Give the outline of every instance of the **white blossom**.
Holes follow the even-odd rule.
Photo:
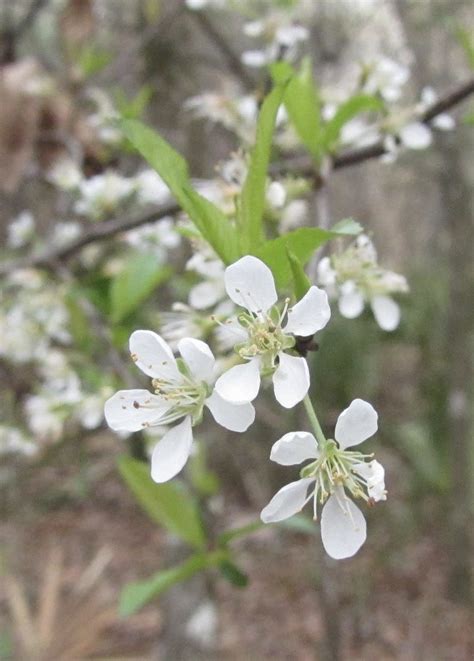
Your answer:
[[[20,429],[2,424],[0,427],[0,456],[4,455],[22,455],[29,457],[36,455],[39,449],[37,445],[22,431]]]
[[[410,70],[406,67],[388,57],[379,57],[377,60],[366,65],[367,70],[364,91],[371,94],[380,93],[385,100],[389,102],[397,101],[401,96],[403,87],[410,77]]]
[[[384,331],[394,331],[400,323],[400,309],[398,303],[390,296],[395,293],[404,293],[408,291],[408,285],[404,276],[380,267],[377,262],[377,255],[372,241],[365,235],[360,235],[352,245],[342,253],[334,254],[330,257],[323,257],[318,264],[318,282],[327,292],[330,298],[338,300],[338,305],[341,315],[350,319],[358,317],[364,310],[366,303],[369,303],[378,324]]]
[[[456,127],[456,123],[453,117],[447,113],[440,113],[430,120],[430,126],[440,130],[447,131],[452,130]],[[438,101],[438,96],[432,87],[425,87],[422,89],[420,103],[418,108],[420,112],[424,112]]]
[[[56,223],[53,231],[52,240],[56,246],[63,246],[67,245],[80,236],[82,229],[81,224],[75,221],[65,221]]]
[[[274,279],[270,269],[258,258],[246,255],[226,269],[224,278],[227,294],[236,305],[245,308],[248,312],[238,315],[238,322],[228,323],[229,330],[235,334],[237,353],[245,362],[229,369],[216,381],[216,390],[224,399],[236,403],[251,401],[258,395],[262,375],[271,375],[276,399],[283,407],[290,408],[303,399],[309,389],[309,370],[305,359],[290,353],[295,344],[295,336],[310,336],[325,327],[331,315],[326,293],[315,286],[311,287],[302,299],[292,307],[288,307],[288,300],[281,312],[272,309],[277,301]]]
[[[157,173],[153,170],[147,169],[135,176],[135,186],[137,194],[137,201],[141,204],[145,205],[152,204],[160,205],[170,200],[170,192],[168,187]]]
[[[62,190],[67,191],[73,191],[78,189],[83,179],[83,175],[81,170],[74,160],[68,157],[64,157],[55,162],[53,166],[49,170],[46,175],[48,180],[53,184]]]
[[[151,475],[156,482],[166,482],[182,470],[190,454],[193,440],[192,427],[201,421],[204,406],[208,408],[216,421],[221,425],[233,431],[244,432],[252,423],[256,414],[250,403],[236,405],[222,399],[213,387],[215,379],[215,359],[207,344],[199,340],[188,338],[181,339],[177,345],[182,358],[178,362],[166,342],[157,334],[151,331],[138,330],[131,334],[130,349],[133,360],[144,373],[152,378],[153,393],[140,389],[120,391],[107,400],[104,410],[107,423],[115,431],[133,432],[156,426],[169,425],[181,421],[170,429],[153,449]]]
[[[165,217],[153,223],[144,225],[135,229],[129,231],[124,234],[124,239],[126,243],[144,252],[150,252],[156,255],[158,261],[164,261],[169,251],[177,248],[181,242],[181,236],[176,230],[173,218],[169,217]]]
[[[7,226],[7,245],[10,247],[15,249],[23,247],[29,243],[34,236],[35,226],[34,217],[30,211],[23,211]]]
[[[339,415],[335,430],[335,440],[330,439],[319,445],[312,433],[300,431],[287,433],[272,446],[270,459],[284,466],[300,464],[308,459],[312,462],[301,470],[300,479],[285,486],[278,491],[261,513],[262,520],[266,523],[281,521],[299,512],[309,500],[313,500],[314,519],[316,520],[318,506],[322,505],[321,524],[322,541],[327,554],[336,559],[351,557],[359,550],[366,538],[366,521],[361,511],[348,496],[365,500],[369,505],[386,498],[383,466],[369,455],[349,449],[367,440],[377,431],[377,413],[371,405],[363,400],[357,398]]]
[[[75,212],[94,220],[101,220],[108,215],[115,213],[118,208],[128,199],[133,195],[136,189],[136,183],[134,179],[125,177],[109,169],[103,173],[82,181],[79,188],[79,198],[75,205]]]

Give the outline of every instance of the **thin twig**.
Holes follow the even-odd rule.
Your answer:
[[[92,243],[105,240],[120,233],[155,221],[166,216],[176,215],[180,210],[179,206],[172,201],[164,205],[142,215],[126,218],[114,219],[97,224],[73,242],[61,248],[5,264],[0,267],[0,276],[22,268],[36,267],[54,271],[57,263],[65,261],[72,257],[84,247]],[[454,107],[474,93],[474,78],[460,85],[456,89],[442,97],[422,114],[420,121],[428,123],[438,115]],[[336,170],[363,162],[370,159],[379,157],[386,153],[385,147],[381,141],[371,146],[356,149],[334,156],[332,163],[332,169]],[[272,165],[270,169],[271,174],[276,176],[288,173],[298,176],[314,176],[314,164],[306,157],[293,157]]]
[[[108,239],[120,233],[154,222],[167,216],[177,215],[181,208],[173,201],[141,215],[109,220],[94,225],[75,240],[60,248],[54,249],[13,262],[7,263],[0,267],[0,275],[5,275],[19,269],[30,268],[41,268],[55,272],[58,262],[65,262],[87,245]]]
[[[428,124],[437,116],[449,110],[467,98],[474,93],[474,77],[459,86],[454,90],[441,98],[426,109],[419,119],[420,122]],[[333,157],[332,164],[332,169],[336,170],[363,162],[370,159],[377,158],[387,153],[388,151],[384,144],[383,139],[375,144],[347,151]],[[291,170],[293,174],[304,176],[309,176],[314,173],[314,165],[307,159],[293,160],[294,169]],[[283,163],[283,171],[289,171],[285,167],[287,164]]]
[[[239,56],[231,49],[226,41],[215,27],[209,18],[203,12],[192,12],[193,17],[203,31],[220,52],[227,64],[229,70],[240,82],[247,91],[255,91],[255,82],[241,61]]]
[[[31,4],[29,9],[22,19],[16,27],[14,33],[15,38],[17,38],[23,34],[34,22],[39,12],[49,4],[49,0],[33,0],[32,4]]]

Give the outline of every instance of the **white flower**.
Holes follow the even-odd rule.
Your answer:
[[[52,238],[55,246],[65,246],[77,238],[81,233],[81,224],[75,221],[67,221],[63,222],[58,222],[54,227]]]
[[[134,179],[130,179],[122,176],[112,170],[108,170],[103,173],[82,181],[79,188],[80,198],[75,205],[75,209],[76,213],[86,216],[94,220],[100,220],[104,217],[113,213],[117,210],[120,205],[135,192],[136,183]]]
[[[133,432],[153,426],[168,425],[182,419],[180,423],[169,430],[154,448],[152,456],[152,479],[157,482],[166,482],[182,470],[190,454],[193,440],[192,427],[201,420],[204,405],[210,410],[216,422],[233,431],[243,432],[253,423],[255,412],[251,404],[235,405],[223,400],[213,389],[215,374],[215,359],[207,344],[199,340],[188,338],[180,339],[178,346],[182,360],[178,362],[166,342],[157,334],[151,331],[140,330],[132,333],[129,344],[133,360],[144,373],[152,378],[153,392],[139,389],[119,391],[106,401],[104,410],[107,423],[115,431]]]
[[[377,61],[369,65],[368,77],[364,87],[364,91],[371,94],[380,93],[386,101],[392,102],[397,101],[400,97],[402,92],[402,88],[409,79],[410,73],[408,68],[387,57],[380,57]]]
[[[247,362],[233,367],[223,374],[216,382],[216,391],[226,400],[236,403],[251,401],[257,396],[260,387],[261,375],[272,375],[275,397],[282,406],[290,408],[302,400],[308,391],[310,380],[308,366],[304,358],[286,353],[295,346],[295,336],[310,336],[325,327],[331,315],[326,293],[313,285],[301,300],[289,309],[287,301],[282,312],[271,311],[278,299],[273,277],[269,268],[258,258],[246,255],[226,269],[224,279],[227,293],[235,304],[246,309],[248,313],[239,315],[238,322],[229,324],[239,342],[236,347],[238,355]],[[287,315],[286,325],[281,325]]]
[[[266,193],[266,199],[268,203],[275,209],[281,209],[284,205],[286,201],[287,195],[285,188],[281,183],[277,181],[273,181],[268,187]]]
[[[224,285],[224,266],[221,260],[215,257],[211,254],[196,252],[186,264],[186,269],[196,272],[205,280],[193,286],[190,291],[188,301],[190,306],[197,310],[204,310],[216,305],[224,298],[226,293]]]
[[[266,523],[281,521],[299,512],[309,500],[313,499],[314,517],[316,521],[318,503],[322,505],[321,526],[322,542],[327,553],[336,560],[353,556],[366,540],[366,523],[363,514],[347,495],[347,490],[353,498],[361,498],[370,504],[386,499],[383,466],[368,455],[347,448],[356,446],[372,436],[377,430],[377,413],[369,403],[357,398],[339,415],[335,430],[335,440],[327,440],[323,447],[319,446],[313,435],[307,432],[291,432],[286,434],[273,445],[270,459],[282,465],[295,465],[307,460],[313,462],[302,469],[300,479],[285,486],[278,491],[261,513],[261,519]]]
[[[0,424],[0,456],[4,455],[19,454],[29,457],[36,455],[39,449],[37,445],[19,429]]]
[[[7,240],[7,245],[12,248],[20,248],[28,244],[33,237],[34,236],[35,224],[34,218],[30,211],[23,211],[8,225],[7,232],[8,233]]]
[[[174,220],[170,217],[165,217],[155,222],[136,228],[125,233],[124,240],[130,245],[144,252],[152,252],[156,257],[158,261],[164,261],[167,256],[167,251],[177,248],[181,242],[181,236],[176,230]]]
[[[80,185],[83,178],[82,172],[77,164],[70,157],[64,157],[55,162],[53,166],[49,170],[46,175],[48,180],[53,184],[62,190],[69,191],[77,189]]]
[[[427,125],[419,121],[414,121],[407,124],[400,129],[398,134],[402,145],[410,149],[420,150],[425,149],[431,145],[432,141],[432,133]]]
[[[138,202],[145,205],[152,204],[160,205],[170,200],[170,194],[169,189],[160,176],[153,170],[147,169],[135,176],[135,182]]]
[[[324,287],[330,298],[337,298],[339,310],[342,316],[351,319],[358,317],[364,310],[366,302],[369,303],[378,324],[384,331],[393,331],[399,326],[401,313],[398,303],[390,296],[394,293],[404,293],[408,291],[408,285],[404,276],[382,268],[377,263],[377,255],[372,242],[366,235],[360,235],[352,245],[344,252],[323,258],[318,265],[318,283]]]
[[[430,125],[435,128],[446,131],[455,129],[456,123],[453,117],[447,113],[442,113],[437,115],[430,121]],[[420,113],[424,111],[429,107],[437,103],[438,97],[433,88],[429,87],[424,87],[421,93],[421,100],[419,106]]]

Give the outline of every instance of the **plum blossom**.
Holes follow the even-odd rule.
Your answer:
[[[301,470],[299,480],[288,484],[278,491],[261,513],[262,522],[268,523],[281,521],[301,511],[305,504],[313,499],[314,520],[317,519],[318,504],[322,505],[321,522],[321,535],[324,548],[332,558],[341,559],[353,556],[366,540],[366,521],[361,511],[349,497],[362,499],[371,504],[386,499],[383,466],[369,455],[350,449],[371,437],[377,430],[378,415],[372,405],[362,399],[355,399],[339,416],[335,429],[335,440],[329,439],[319,445],[312,433],[301,431],[287,433],[272,446],[270,459],[284,466],[300,464],[308,459],[312,462]]]
[[[365,66],[366,70],[365,75],[366,80],[363,87],[363,91],[370,94],[374,94],[378,93],[383,97],[385,101],[391,102],[396,101],[401,97],[403,87],[409,79],[410,75],[410,70],[406,67],[388,57],[380,57],[375,61]]]
[[[309,30],[305,27],[294,22],[286,12],[271,12],[264,19],[247,22],[244,27],[244,34],[251,38],[260,38],[265,44],[265,48],[245,51],[241,57],[243,63],[249,67],[260,68],[282,57],[289,60],[295,59],[299,45],[309,39]]]
[[[456,125],[454,118],[449,113],[440,113],[430,120],[430,126],[440,130],[446,131],[453,130]],[[436,103],[438,99],[438,96],[433,88],[428,86],[422,89],[419,107],[420,112],[424,112],[429,107]]]
[[[378,265],[375,247],[367,235],[360,235],[352,245],[343,252],[321,259],[318,265],[318,283],[325,288],[331,298],[337,298],[339,310],[342,316],[350,319],[358,317],[363,311],[366,303],[370,304],[377,323],[384,331],[394,331],[400,323],[400,309],[398,304],[390,295],[396,293],[404,293],[408,291],[408,285],[404,276],[382,268]]]
[[[227,325],[237,339],[236,352],[245,362],[229,369],[216,381],[216,391],[226,400],[236,403],[250,402],[258,395],[262,376],[271,375],[276,399],[284,408],[291,408],[303,399],[308,390],[310,381],[308,366],[304,358],[288,353],[295,345],[295,336],[310,336],[325,327],[331,315],[326,293],[313,285],[301,300],[290,308],[288,299],[281,312],[273,308],[278,298],[271,270],[258,258],[246,255],[226,269],[224,279],[227,293],[235,304],[246,309],[248,313],[241,313],[236,321],[230,321]]]
[[[177,343],[181,359],[177,360],[167,343],[156,333],[146,330],[138,330],[131,334],[129,346],[133,360],[144,373],[152,378],[153,393],[143,389],[121,390],[106,401],[104,409],[106,421],[115,432],[133,432],[156,426],[169,425],[181,420],[178,424],[171,428],[156,445],[152,454],[151,476],[154,481],[160,483],[170,480],[182,470],[191,452],[193,441],[192,427],[201,421],[204,405],[208,408],[216,421],[229,430],[243,432],[252,424],[256,413],[250,403],[236,405],[223,400],[213,388],[215,377],[215,359],[208,345],[198,339],[183,338]]]
[[[134,194],[136,189],[136,181],[132,178],[124,177],[112,170],[108,170],[103,173],[84,180],[80,183],[79,192],[80,196],[75,205],[75,213],[85,216],[93,220],[101,220],[105,217],[116,212],[118,208]]]
[[[8,246],[15,249],[23,247],[29,243],[34,236],[35,228],[35,221],[31,211],[23,211],[8,225],[7,232],[8,233],[7,240]]]

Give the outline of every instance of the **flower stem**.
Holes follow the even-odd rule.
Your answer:
[[[324,448],[327,442],[318,419],[312,403],[310,399],[309,395],[306,395],[303,401],[307,415],[312,427],[319,445],[320,449]]]

